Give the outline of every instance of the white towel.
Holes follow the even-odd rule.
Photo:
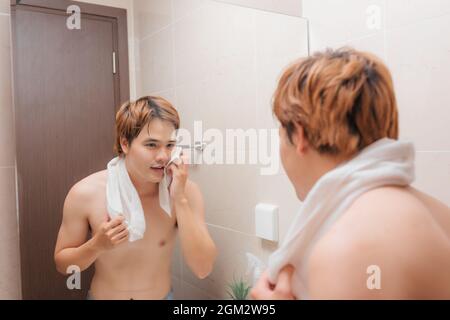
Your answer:
[[[132,242],[143,238],[146,229],[146,225],[144,213],[140,198],[130,178],[126,167],[124,157],[116,157],[109,162],[107,166],[108,179],[107,180],[106,192],[107,210],[112,220],[120,215],[123,215],[129,231],[129,241]],[[171,212],[170,208],[169,187],[171,180],[164,168],[164,176],[159,186],[159,199],[161,208],[170,216]],[[175,148],[170,161],[166,166],[166,168],[174,161],[180,157],[182,148]]]
[[[182,154],[182,148],[180,147],[176,147],[172,153],[171,159],[170,160],[164,169],[164,175],[163,179],[159,185],[159,195],[160,207],[168,213],[170,217],[171,211],[170,205],[169,188],[172,180],[172,176],[168,175],[167,170],[168,166],[176,160],[180,159]]]
[[[294,295],[299,298],[308,296],[306,290],[302,267],[305,263],[309,250],[334,221],[340,217],[356,198],[368,190],[387,185],[407,186],[414,181],[414,157],[415,153],[413,144],[385,138],[377,141],[365,148],[355,157],[323,175],[315,184],[308,194],[293,222],[290,227],[282,244],[269,258],[268,271],[269,280],[274,284],[281,269],[291,263],[295,268],[292,280],[292,287]]]

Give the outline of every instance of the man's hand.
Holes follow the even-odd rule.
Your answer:
[[[97,250],[102,251],[108,250],[112,249],[116,247],[120,244],[128,240],[129,232],[126,225],[124,217],[120,216],[114,219],[109,221],[105,221],[100,227],[98,231],[94,236],[94,245]]]
[[[292,289],[291,284],[292,276],[294,269],[290,264],[281,270],[278,276],[277,282],[275,285],[270,283],[268,278],[267,271],[264,272],[250,293],[251,297],[255,300],[294,300],[296,299],[292,293]]]
[[[188,177],[188,166],[186,163],[186,157],[182,156],[181,159],[175,160],[168,168],[168,172],[172,177],[172,181],[169,188],[169,192],[171,200],[174,201],[185,200],[186,198],[185,188]]]

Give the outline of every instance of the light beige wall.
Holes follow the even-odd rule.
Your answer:
[[[183,126],[192,130],[193,120],[203,120],[204,127],[224,128],[273,128],[269,105],[277,77],[287,62],[308,52],[304,44],[306,24],[298,15],[309,20],[311,51],[348,44],[357,48],[371,51],[384,59],[393,73],[399,103],[401,138],[414,141],[417,148],[417,178],[414,185],[450,205],[450,147],[448,131],[450,92],[447,88],[446,76],[450,73],[450,38],[444,36],[450,33],[450,8],[448,1],[402,0],[305,0],[301,1],[205,0],[135,0],[135,21],[137,42],[137,94],[160,94],[173,101],[181,113]],[[253,207],[258,201],[280,205],[280,239],[284,236],[295,213],[300,205],[284,172],[271,176],[260,176],[256,165],[200,166],[192,169],[192,178],[200,184],[204,194],[208,227],[219,248],[219,257],[213,273],[206,280],[197,280],[182,261],[180,250],[176,251],[173,269],[175,294],[179,298],[210,298],[225,297],[226,284],[235,276],[241,276],[245,267],[245,252],[251,252],[265,260],[277,245],[254,237]],[[368,28],[374,21],[368,16],[379,10],[381,22],[380,30]]]
[[[11,67],[11,47],[10,14],[9,0],[0,0],[0,151],[0,194],[0,294],[0,299],[20,299],[21,295],[20,288],[20,274],[19,245],[16,197],[15,166],[15,146],[13,104],[12,92]]]
[[[194,120],[202,120],[204,128],[216,128],[222,130],[229,128],[277,128],[271,116],[270,100],[282,68],[293,59],[307,54],[306,21],[300,18],[299,6],[285,6],[287,2],[266,1],[263,10],[252,8],[256,1],[240,1],[234,4],[207,0],[136,0],[134,4],[136,36],[139,42],[137,63],[138,67],[137,79],[138,95],[151,94],[160,94],[173,102],[180,112],[183,127],[192,130]],[[216,265],[211,275],[204,280],[197,280],[184,263],[178,247],[174,257],[173,272],[173,282],[176,298],[196,299],[201,298],[226,298],[227,284],[234,278],[244,277],[247,263],[245,253],[250,252],[264,259],[276,247],[255,237],[254,224],[254,206],[259,202],[275,203],[280,206],[280,231],[283,236],[299,203],[283,172],[270,176],[260,176],[258,165],[201,165],[191,169],[191,178],[199,184],[204,195],[208,228],[218,247],[219,253]],[[284,12],[288,14],[275,13],[270,11]]]
[[[289,15],[301,17],[302,11],[301,13],[301,8],[302,4],[301,0],[215,0],[222,2],[252,8]]]
[[[400,116],[400,138],[414,141],[416,148],[416,180],[414,186],[436,197],[450,206],[450,137],[448,125],[450,121],[450,92],[447,79],[450,72],[450,24],[450,1],[440,0],[303,0],[303,15],[310,20],[311,51],[315,51],[327,47],[352,46],[358,49],[370,51],[380,56],[388,65],[393,75]],[[368,28],[377,20],[381,22],[379,29]],[[380,12],[380,19],[376,18],[375,12]]]

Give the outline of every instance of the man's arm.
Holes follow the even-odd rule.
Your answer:
[[[112,248],[128,239],[128,233],[121,217],[108,222],[105,214],[105,220],[100,229],[92,238],[86,242],[89,228],[88,215],[90,199],[92,193],[83,189],[83,186],[75,185],[69,192],[64,203],[63,218],[55,248],[54,258],[57,270],[66,276],[68,266],[75,265],[82,271],[88,268],[98,257],[104,250]]]
[[[190,181],[187,181],[185,191],[185,197],[178,197],[173,200],[173,204],[176,214],[179,228],[180,240],[184,257],[191,270],[195,273],[197,277],[202,279],[209,275],[212,270],[217,253],[215,245],[208,232],[204,216],[204,207],[202,195],[197,185]]]
[[[82,187],[75,185],[69,192],[65,200],[63,211],[63,218],[58,235],[54,257],[57,270],[61,273],[65,275],[68,267],[72,265],[78,266],[82,271],[88,268],[94,262],[99,253],[94,248],[92,239],[86,242],[88,234],[89,225],[87,211],[87,204],[90,202],[88,196],[83,192]]]

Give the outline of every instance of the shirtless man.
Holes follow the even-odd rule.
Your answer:
[[[311,252],[305,264],[307,296],[312,299],[450,299],[450,210],[448,206],[410,186],[398,187],[387,185],[362,194],[311,248]],[[386,66],[374,56],[349,49],[342,49],[337,51],[329,51],[299,60],[287,69],[281,78],[275,95],[274,112],[281,123],[280,132],[280,154],[285,171],[296,191],[297,196],[302,202],[319,178],[373,142],[385,137],[398,139],[398,116],[391,76]],[[253,299],[294,299],[291,286],[294,267],[289,264],[280,272],[276,283],[271,284],[265,272],[251,292]],[[367,266],[378,265],[381,271],[381,289],[369,290],[367,286]],[[356,104],[360,110],[353,111]]]
[[[111,220],[108,215],[106,207],[106,192],[107,174],[106,170],[95,173],[76,183],[69,192],[64,203],[63,218],[56,245],[54,256],[57,270],[65,276],[68,266],[75,265],[83,271],[95,262],[95,274],[92,280],[89,299],[171,299],[171,261],[177,229],[179,233],[182,251],[187,264],[198,278],[205,278],[212,270],[216,255],[216,248],[208,232],[204,218],[204,207],[202,195],[197,185],[188,179],[187,165],[180,161],[170,165],[169,171],[174,178],[170,186],[171,218],[167,215],[159,205],[158,184],[163,178],[163,168],[168,162],[175,144],[173,132],[179,128],[179,117],[177,112],[169,102],[159,97],[143,97],[135,102],[123,105],[116,115],[116,142],[115,149],[120,156],[124,157],[129,176],[140,197],[144,212],[147,228],[142,240],[128,242],[128,231],[122,217]],[[89,228],[94,235],[87,241]]]

